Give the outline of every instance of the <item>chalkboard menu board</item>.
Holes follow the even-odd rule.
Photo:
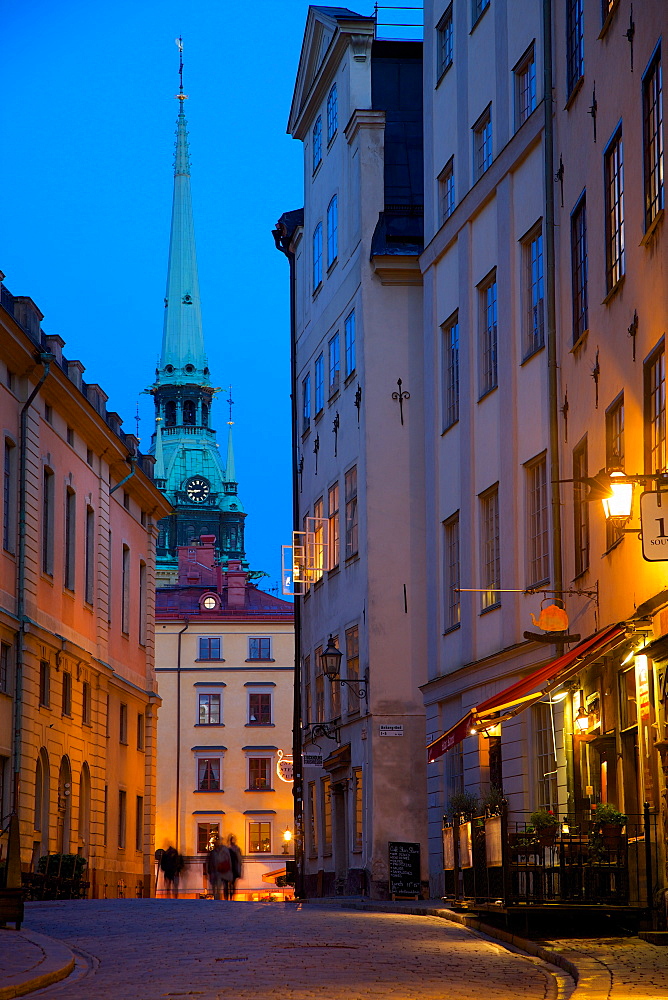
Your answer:
[[[392,896],[421,896],[420,859],[420,844],[407,842],[388,842],[389,856],[389,891]]]

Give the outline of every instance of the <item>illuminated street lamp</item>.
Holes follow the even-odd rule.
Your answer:
[[[289,828],[286,828],[283,834],[283,854],[287,855],[288,854],[293,835]]]
[[[589,715],[581,704],[578,711],[578,712],[574,719],[574,725],[579,735],[582,735],[588,731],[589,727]]]
[[[626,521],[631,517],[633,498],[633,482],[629,482],[620,469],[609,472],[610,488],[610,495],[602,499],[602,502],[606,520]]]
[[[339,676],[342,657],[342,653],[335,644],[334,637],[330,633],[327,646],[321,654],[320,659],[324,673],[332,684],[338,684],[348,687],[360,700],[368,698],[369,671],[367,667],[363,679],[353,678],[342,679]]]

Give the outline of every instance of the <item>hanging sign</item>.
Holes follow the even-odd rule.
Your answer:
[[[279,748],[278,753],[278,758],[276,768],[277,776],[283,781],[288,783],[293,782],[293,754],[286,755]]]
[[[307,752],[303,753],[302,760],[304,767],[309,767],[322,768],[323,764],[323,753],[317,750]]]
[[[642,546],[642,553],[645,560],[650,561],[668,561],[668,493],[654,492],[644,492],[640,498],[640,511]]]

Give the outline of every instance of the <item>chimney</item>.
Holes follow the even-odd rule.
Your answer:
[[[70,360],[67,364],[67,373],[69,378],[77,387],[80,391],[82,388],[82,377],[85,367],[79,360]]]
[[[40,338],[40,324],[44,317],[40,310],[31,298],[27,296],[14,296],[14,316],[17,321],[29,334],[33,339],[39,342]]]
[[[202,535],[199,544],[178,547],[178,585],[198,586],[216,586],[218,581],[217,567],[215,565],[215,535]]]
[[[247,574],[241,567],[241,561],[230,560],[228,563],[227,575],[227,604],[229,608],[244,608],[246,601],[246,584]]]
[[[63,359],[62,350],[66,342],[57,334],[55,335],[45,335],[45,340],[48,350],[53,353],[59,366],[63,364]]]

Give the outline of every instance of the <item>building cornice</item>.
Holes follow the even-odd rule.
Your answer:
[[[344,133],[350,146],[362,128],[373,129],[385,129],[385,110],[356,109],[352,114],[348,122],[345,127]]]
[[[380,280],[382,285],[388,286],[422,286],[423,278],[418,255],[399,255],[383,254],[372,256],[371,261],[374,272]]]

